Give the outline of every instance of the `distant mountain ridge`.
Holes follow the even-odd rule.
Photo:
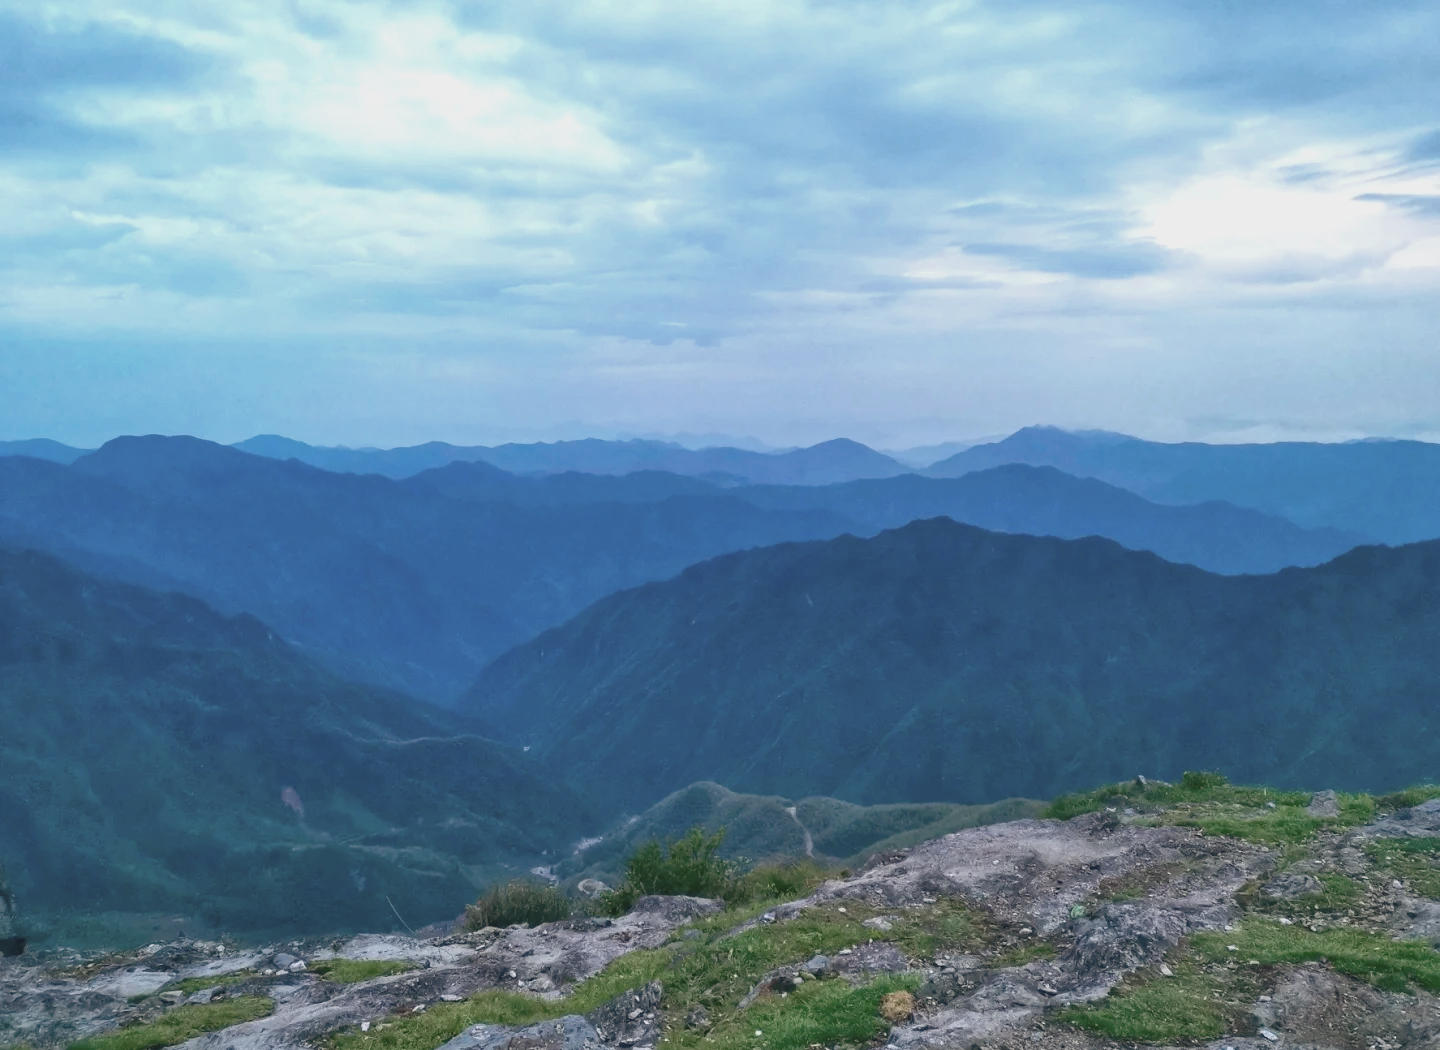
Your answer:
[[[50,439],[39,438],[9,441],[0,441],[0,457],[21,456],[68,464],[94,450],[72,447]]]
[[[1110,538],[1133,550],[1148,550],[1172,562],[1195,565],[1219,573],[1271,573],[1289,566],[1318,565],[1370,540],[1361,534],[1333,529],[1306,530],[1282,518],[1219,501],[1181,507],[1150,502],[1124,489],[1095,480],[1076,478],[1053,468],[1010,463],[946,480],[909,475],[876,481],[856,481],[832,486],[784,487],[749,486],[731,490],[733,495],[764,508],[797,510],[803,508],[829,510],[863,526],[864,534],[940,516],[994,531],[1076,539],[1091,535]]]
[[[69,467],[22,457],[0,457],[0,538],[52,551],[87,569],[150,586],[176,586],[228,612],[249,611],[345,675],[445,701],[460,693],[485,661],[617,589],[672,575],[695,561],[741,547],[842,533],[851,524],[825,511],[770,511],[726,496],[723,492],[645,502],[526,507],[502,501],[466,503],[435,490],[373,475],[339,474],[295,462],[275,461],[193,438],[119,438]]]
[[[1075,537],[1098,534],[1219,572],[1263,572],[1325,561],[1364,539],[1342,533],[1305,530],[1249,510],[1219,505],[1181,508],[1153,505],[1123,490],[1042,468],[1014,466],[944,480],[909,475],[823,486],[721,486],[698,477],[651,471],[624,475],[554,474],[519,476],[488,464],[456,462],[401,480],[328,471],[293,461],[278,461],[191,438],[120,438],[68,467],[25,457],[0,457],[0,541],[45,550],[101,575],[159,589],[189,592],[226,612],[250,612],[345,676],[448,703],[465,689],[487,661],[615,591],[674,575],[693,563],[735,550],[850,533],[864,536],[923,517],[943,515],[1000,530]]]
[[[1434,687],[1440,668],[1440,543],[1360,548],[1322,566],[1263,576],[1218,576],[1093,538],[1073,541],[999,534],[935,518],[866,539],[848,537],[730,554],[693,567],[676,578],[607,597],[568,623],[502,656],[483,671],[462,705],[504,739],[574,772],[623,804],[708,778],[743,792],[786,795],[821,794],[856,802],[985,801],[1004,796],[1049,797],[1080,786],[1130,777],[1142,767],[1165,777],[1197,766],[1282,786],[1321,779],[1340,788],[1403,785],[1440,769],[1440,737],[1432,732]]]
[[[483,738],[479,724],[404,697],[343,682],[314,666],[251,616],[226,618],[196,599],[97,579],[46,555],[0,547],[0,860],[30,911],[185,911],[230,930],[390,928],[394,917],[386,896],[419,923],[449,917],[486,880],[562,845],[595,821],[586,801],[526,756]]]
[[[1365,535],[1386,543],[1407,543],[1440,537],[1440,444],[1399,440],[1328,443],[1285,442],[1266,444],[1209,445],[1198,443],[1167,444],[1102,432],[1070,432],[1051,427],[1028,427],[999,442],[973,447],[932,465],[922,472],[930,477],[951,477],[1013,463],[1053,467],[1075,476],[1096,478],[1161,503],[1186,505],[1219,500],[1264,511],[1309,528],[1332,528]]]
[[[774,453],[724,447],[692,450],[671,443],[642,439],[619,441],[591,439],[547,443],[462,447],[439,442],[391,450],[321,448],[269,434],[239,442],[233,447],[270,458],[297,459],[328,470],[358,473],[377,473],[398,479],[454,462],[485,462],[516,474],[579,472],[593,474],[626,474],[638,471],[662,471],[683,475],[720,474],[755,483],[792,484],[825,484],[859,478],[887,477],[909,472],[910,467],[850,439],[835,439],[806,448]]]

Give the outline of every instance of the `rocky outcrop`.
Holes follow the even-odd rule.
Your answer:
[[[26,946],[26,938],[20,930],[16,902],[13,894],[6,880],[4,868],[0,865],[0,957],[14,957],[22,954]]]
[[[573,986],[627,953],[675,942],[676,958],[762,927],[776,929],[812,911],[852,925],[857,940],[825,955],[807,954],[749,979],[720,1010],[731,1018],[759,999],[800,1001],[815,980],[867,985],[881,975],[909,974],[919,987],[888,1000],[889,1050],[1031,1050],[1036,1044],[1066,1050],[1104,1050],[1118,1044],[1054,1020],[1067,1007],[1096,1001],[1137,973],[1168,980],[1167,956],[1194,933],[1231,930],[1246,908],[1296,909],[1292,926],[1319,924],[1308,903],[1335,873],[1351,872],[1356,891],[1327,922],[1440,940],[1440,901],[1418,896],[1376,870],[1367,844],[1386,839],[1440,837],[1439,800],[1345,831],[1324,831],[1307,846],[1308,855],[1280,871],[1281,851],[1184,827],[1150,826],[1143,818],[1105,811],[1067,821],[1027,820],[967,830],[878,857],[852,876],[823,883],[813,892],[718,934],[678,929],[721,908],[721,902],[679,897],[646,897],[621,919],[589,919],[452,934],[426,939],[371,934],[328,944],[297,942],[250,951],[191,941],[98,960],[23,957],[0,963],[0,1038],[47,1048],[169,1008],[180,999],[164,990],[182,978],[230,975],[235,983],[190,996],[263,995],[275,1001],[273,1015],[189,1041],[190,1050],[299,1050],[340,1027],[382,1024],[492,987],[563,1001]],[[1440,1001],[1426,993],[1385,992],[1319,963],[1268,970],[1249,1019],[1212,1047],[1403,1050],[1440,1045]],[[718,1017],[694,1003],[666,1002],[663,973],[582,1016],[578,1013],[524,1027],[473,1024],[444,1044],[443,1050],[645,1050],[659,1045],[667,1026],[709,1031]],[[912,955],[914,917],[955,906],[984,926],[984,946]],[[332,984],[314,971],[334,958],[404,962],[411,970],[350,985]]]

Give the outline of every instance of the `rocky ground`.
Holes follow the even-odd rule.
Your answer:
[[[1046,1047],[1089,1050],[1135,1044],[1079,1025],[1076,1018],[1144,989],[1156,1003],[1202,998],[1176,1010],[1218,1009],[1226,1035],[1171,1044],[1254,1050],[1278,1046],[1319,1050],[1389,1050],[1440,1046],[1440,1000],[1414,984],[1362,980],[1324,958],[1248,959],[1257,928],[1317,937],[1349,930],[1377,945],[1405,938],[1440,943],[1440,908],[1424,854],[1406,854],[1406,879],[1382,864],[1374,846],[1440,839],[1440,800],[1349,827],[1323,827],[1303,845],[1263,844],[1156,822],[1154,814],[1118,806],[1065,821],[1026,820],[962,831],[914,848],[872,858],[863,870],[820,885],[810,896],[728,924],[717,901],[644,897],[630,915],[421,939],[379,935],[242,950],[216,943],[183,942],[92,960],[54,952],[0,960],[0,1044],[61,1047],[74,1040],[156,1020],[179,1008],[250,996],[273,1000],[271,1015],[193,1038],[182,1045],[207,1050],[280,1050],[317,1045],[337,1032],[385,1034],[388,1046],[415,1046],[420,1016],[467,1009],[469,996],[487,989],[515,990],[554,1003],[554,1017],[528,1025],[470,1023],[440,1041],[446,1050],[604,1050],[703,1040],[734,1047],[749,1011],[781,1009],[829,981],[861,988],[881,975],[909,982],[880,1006],[894,1022],[878,1029],[872,1045],[896,1050]],[[672,961],[764,938],[822,916],[854,934],[844,949],[785,960],[705,999],[670,996],[665,971],[596,1007],[564,1013],[575,986],[635,952],[668,952]],[[344,984],[320,973],[337,959],[402,963],[410,969]],[[968,939],[949,942],[924,926],[964,911]],[[1218,956],[1189,947],[1219,935]],[[1310,812],[1324,813],[1334,800],[1317,795]],[[229,982],[191,991],[197,984],[223,977]]]

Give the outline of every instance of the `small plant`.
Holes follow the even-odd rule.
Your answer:
[[[730,906],[752,901],[794,900],[805,896],[826,879],[832,877],[832,873],[809,857],[785,862],[757,867],[730,882],[722,892],[722,896]]]
[[[474,903],[466,908],[464,925],[467,930],[477,930],[489,926],[501,928],[516,924],[536,925],[569,918],[573,910],[573,903],[556,888],[523,879],[517,879],[492,887]]]
[[[309,964],[309,970],[334,983],[355,983],[379,977],[405,972],[415,968],[412,964],[391,960],[355,960],[339,958],[315,961]]]
[[[1229,783],[1228,778],[1216,772],[1200,771],[1187,771],[1182,774],[1181,787],[1187,791],[1196,793],[1227,786]]]
[[[724,827],[709,835],[703,827],[695,826],[679,839],[669,840],[663,846],[656,838],[647,842],[628,858],[624,877],[619,886],[602,894],[599,900],[599,908],[607,914],[618,915],[628,912],[640,897],[650,895],[680,895],[711,898],[735,897],[737,890],[738,876],[733,863],[723,860],[716,855],[725,835]]]

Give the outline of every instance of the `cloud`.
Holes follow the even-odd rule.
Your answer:
[[[1215,0],[952,2],[545,0],[491,6],[430,0],[106,0],[0,0],[0,190],[23,220],[0,234],[0,326],[86,344],[103,332],[205,343],[223,332],[278,349],[264,367],[286,370],[287,354],[341,354],[361,338],[433,347],[442,374],[548,376],[537,362],[566,361],[577,375],[632,376],[628,427],[652,430],[652,406],[685,403],[684,385],[746,397],[712,370],[745,369],[791,391],[830,368],[805,396],[822,437],[865,415],[904,418],[908,386],[877,380],[866,347],[893,371],[938,388],[982,372],[1024,423],[1022,382],[995,362],[1063,345],[1148,346],[1161,357],[1203,332],[1243,340],[1216,318],[1255,310],[1315,334],[1315,353],[1346,357],[1340,326],[1311,324],[1345,301],[1355,318],[1374,318],[1394,299],[1420,304],[1440,269],[1434,120],[1440,85],[1427,45],[1440,31],[1440,11],[1420,2],[1246,4]],[[1094,425],[1120,426],[1125,400],[1097,394]],[[704,425],[799,441],[720,414]],[[960,428],[979,433],[1005,427],[999,419]],[[1212,405],[1185,418],[1219,418]],[[474,374],[454,362],[485,360]]]

